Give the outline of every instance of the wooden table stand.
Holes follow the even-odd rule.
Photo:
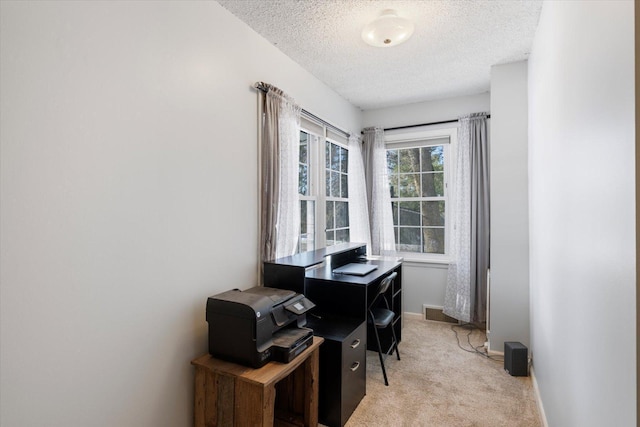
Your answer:
[[[270,362],[259,370],[234,363],[217,359],[207,354],[190,362],[195,366],[195,406],[194,423],[195,427],[232,426],[236,427],[259,426],[301,426],[316,427],[318,423],[318,405],[319,347],[324,340],[320,337],[313,337],[313,344],[289,363]]]

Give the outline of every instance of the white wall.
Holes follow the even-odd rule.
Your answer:
[[[192,426],[193,382],[190,360],[206,352],[205,297],[235,287],[246,288],[257,284],[257,93],[249,87],[259,79],[279,86],[311,112],[348,129],[360,130],[360,113],[214,2],[1,2],[0,58],[1,218],[0,425],[5,426]]]
[[[634,172],[634,2],[591,1],[587,2],[548,2],[544,4],[529,64],[531,276],[531,332],[534,370],[549,426],[636,426],[636,300]]]
[[[459,116],[479,112],[489,112],[490,104],[489,92],[476,95],[452,98],[365,111],[362,115],[363,126],[393,127],[451,120],[456,120]],[[448,266],[444,264],[429,264],[414,262],[404,262],[403,267],[403,285],[404,311],[412,313],[422,313],[423,304],[435,307],[443,307]],[[441,128],[457,126],[457,123],[438,125],[434,128]]]
[[[402,269],[403,303],[404,311],[410,313],[422,313],[424,304],[436,308],[442,308],[444,304],[448,268],[448,264],[427,264],[416,262],[404,261]]]
[[[404,105],[371,110],[362,111],[362,119],[363,127],[374,126],[386,128],[451,120],[457,120],[459,116],[479,112],[488,112],[490,107],[490,94],[488,92],[480,94],[457,97]]]
[[[490,302],[489,325],[489,350],[503,352],[505,341],[518,341],[529,347],[529,258],[527,142],[527,61],[492,66],[491,71],[491,110],[490,163],[491,255],[490,266],[491,273],[489,297]]]

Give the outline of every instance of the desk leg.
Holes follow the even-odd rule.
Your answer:
[[[234,397],[233,393],[235,380],[232,376],[215,374],[196,366],[195,382],[194,427],[222,426],[232,426],[234,421],[233,419]]]
[[[194,422],[194,427],[205,427],[205,403],[206,371],[200,367],[196,367],[195,372],[195,389]]]
[[[317,427],[318,423],[319,382],[319,349],[315,349],[309,356],[304,363],[305,377],[305,390],[309,392],[304,392],[305,400],[304,425],[308,427]]]
[[[236,381],[235,398],[235,426],[253,426],[272,427],[274,423],[274,407],[276,394],[274,385],[260,385],[248,382],[239,379]]]

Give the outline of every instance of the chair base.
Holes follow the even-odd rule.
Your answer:
[[[388,379],[384,362],[389,355],[393,354],[394,350],[396,354],[397,360],[401,360],[399,352],[398,345],[393,325],[390,325],[392,333],[393,340],[389,349],[387,352],[383,353],[381,349],[381,345],[379,336],[378,331],[379,328],[374,328],[375,338],[376,336],[377,351],[383,373],[384,380],[385,386],[389,385]]]

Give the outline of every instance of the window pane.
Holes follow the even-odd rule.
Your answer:
[[[422,252],[421,237],[421,228],[417,227],[400,227],[399,238],[399,250],[407,252]]]
[[[336,243],[349,242],[349,229],[344,229],[342,230],[336,230],[335,238],[336,242]]]
[[[325,175],[326,189],[325,196],[329,197],[330,195],[331,197],[331,173],[329,170],[325,170]]]
[[[301,234],[305,234],[307,231],[307,204],[304,200],[300,202],[301,225],[301,226],[300,230]]]
[[[330,142],[326,142],[325,145],[325,167],[326,169],[330,169],[331,161],[331,144]]]
[[[304,195],[308,195],[308,167],[307,165],[299,164],[299,191],[298,189],[299,194]]]
[[[335,244],[335,231],[333,230],[328,230],[330,231],[326,231],[326,246],[330,246]]]
[[[335,228],[343,228],[349,226],[348,207],[348,202],[335,202]]]
[[[340,173],[335,171],[331,171],[330,173],[331,177],[331,183],[330,196],[333,197],[340,197]]]
[[[409,225],[420,226],[420,204],[419,200],[414,202],[399,202],[399,225]]]
[[[298,250],[300,252],[310,251],[315,249],[315,205],[314,201],[301,200],[301,231]]]
[[[388,172],[390,176],[394,174],[397,174],[398,170],[398,154],[397,150],[388,150],[387,153],[387,160]]]
[[[398,225],[398,202],[392,202],[393,221],[394,225]],[[397,237],[396,235],[396,239],[397,241]]]
[[[444,196],[444,174],[440,172],[433,173],[422,173],[422,197],[439,197]]]
[[[340,197],[344,198],[348,198],[348,175],[346,174],[341,174],[341,184]]]
[[[420,148],[413,148],[409,149],[403,149],[399,150],[400,172],[420,172]]]
[[[404,174],[399,176],[399,197],[420,197],[420,174]]]
[[[336,225],[333,219],[333,208],[334,202],[330,202],[328,201],[326,205],[327,207],[326,229],[329,229],[336,228]]]
[[[443,228],[423,228],[424,247],[423,249],[425,253],[445,254],[445,242],[444,238],[445,234]]]
[[[444,226],[445,222],[445,201],[422,201],[422,226]]]
[[[326,204],[326,229],[333,229],[337,227],[335,227],[334,216],[334,202],[332,201],[327,201]]]
[[[348,173],[348,150],[344,148],[340,147],[340,154],[341,152],[340,159],[340,171],[344,173]]]
[[[300,143],[300,147],[299,162],[302,163],[308,163],[308,151],[307,138],[307,134],[305,133],[301,133]]]
[[[330,144],[331,146],[331,170],[336,171],[340,171],[340,163],[341,158],[340,149],[342,148],[334,144]]]
[[[315,250],[308,247],[306,237],[303,235],[301,235],[299,241],[297,253],[306,252],[306,251]]]
[[[440,145],[441,146],[425,147],[421,147],[421,153],[422,155],[421,160],[422,172],[431,171],[443,171],[444,167],[444,147]]]
[[[396,198],[399,197],[398,190],[398,175],[389,175],[390,194],[392,198]]]

